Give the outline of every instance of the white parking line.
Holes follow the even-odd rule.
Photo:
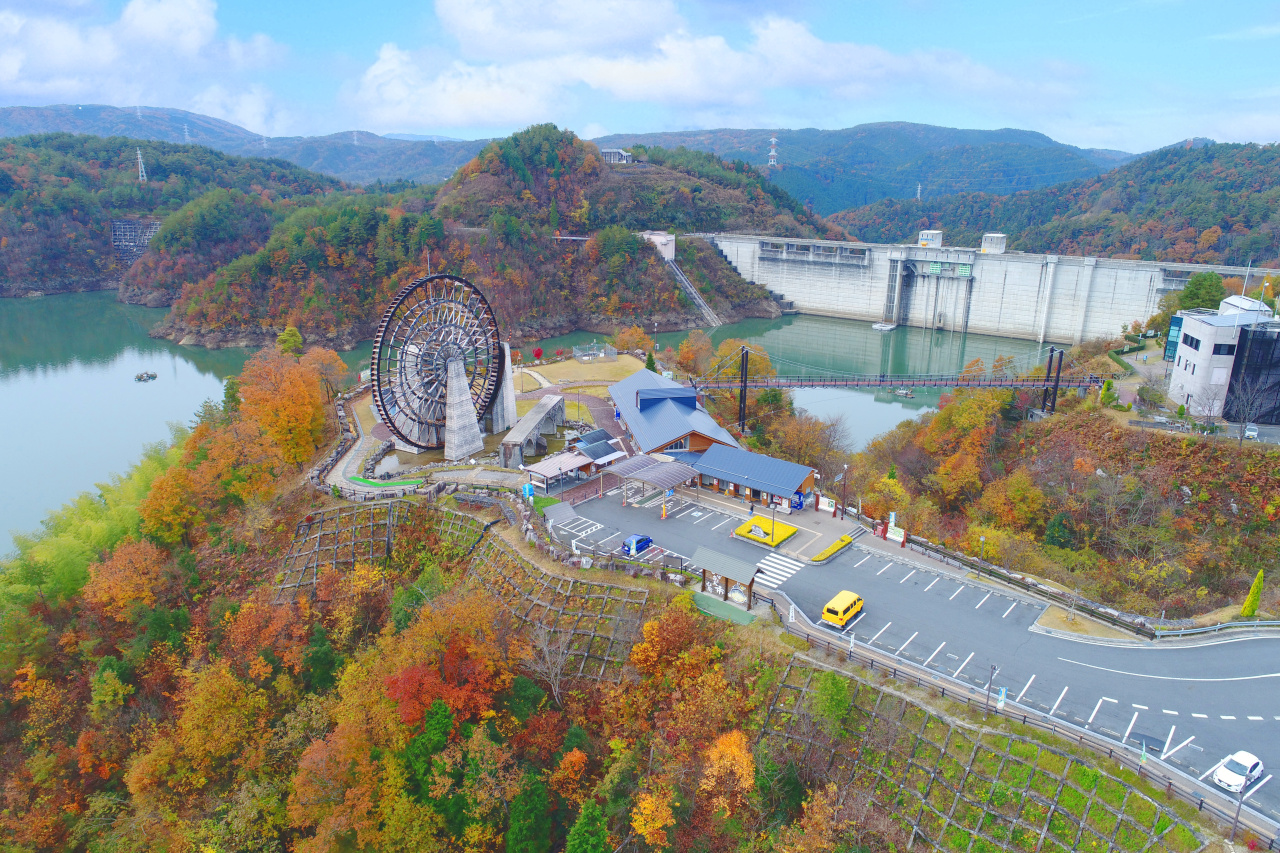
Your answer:
[[[896,653],[900,655],[903,651],[918,634],[918,630],[917,632],[913,633],[909,639],[900,646]]]
[[[1016,607],[1017,603],[1015,600],[1004,613],[1001,618],[1006,618],[1009,614]]]
[[[884,626],[868,641],[868,645],[875,642],[878,637],[893,623],[890,621]]]
[[[1170,731],[1164,742],[1161,753],[1161,759],[1163,759],[1165,754],[1164,750],[1168,748],[1169,744],[1172,742],[1173,736],[1176,730],[1176,725],[1171,727]]]
[[[869,559],[871,555],[869,553],[852,568],[856,568],[860,566],[864,563]]]
[[[1220,719],[1225,720],[1236,720],[1235,716],[1226,715],[1222,715],[1221,714]]]
[[[734,519],[731,517],[726,517],[725,520],[714,526],[712,529],[715,530]]]
[[[1087,721],[1088,724],[1091,724],[1099,710],[1102,703],[1105,702],[1117,703],[1117,700],[1105,696],[1100,698],[1096,704],[1094,709]]]
[[[692,505],[687,509],[683,512],[674,517],[680,518],[689,513],[694,511],[697,507],[697,505]]]
[[[964,588],[963,584],[957,588],[957,589],[948,600],[953,600]]]
[[[935,577],[925,589],[924,592],[926,592],[935,584],[936,584],[939,579],[938,577]]]
[[[1199,713],[1192,713],[1193,718],[1203,719],[1207,719],[1207,715]]]
[[[1133,708],[1141,710],[1149,710],[1148,706],[1134,703],[1132,705]]]
[[[1123,737],[1121,739],[1122,743],[1126,743],[1139,715],[1139,712],[1135,711],[1131,720],[1127,727]]]
[[[967,665],[974,655],[972,651],[969,655],[956,671],[953,673],[953,677],[958,678],[961,672]]]
[[[1177,716],[1179,712],[1165,709],[1161,709],[1163,714]]]
[[[1224,764],[1232,756],[1228,755],[1222,759],[1198,777],[1199,780],[1203,780],[1212,773]]]
[[[1253,716],[1251,715],[1246,718],[1253,721],[1261,721],[1265,719],[1261,716]]]
[[[1195,736],[1193,735],[1171,749],[1165,752],[1161,756],[1161,760],[1166,760],[1179,750],[1188,745],[1191,741],[1195,739]]]
[[[907,574],[904,578],[899,581],[900,584],[903,583],[913,575],[914,575],[916,570],[914,569]]]
[[[979,603],[975,606],[975,610],[980,608],[991,595],[993,593],[988,592]]]
[[[877,572],[877,577],[893,565],[893,563],[891,562],[884,566],[881,570]]]
[[[1014,702],[1021,702],[1022,698],[1036,678],[1036,674],[1033,674],[1016,698]]]
[[[1050,711],[1050,717],[1054,714],[1058,708],[1062,700],[1065,696],[1068,690],[1068,686],[1064,686],[1062,693],[1059,696],[1057,700]]]
[[[1257,783],[1252,790],[1245,794],[1241,801],[1246,800],[1258,791],[1259,789],[1273,778],[1273,774],[1268,774],[1261,782]]]
[[[923,666],[927,667],[928,665],[933,659],[942,649],[946,644],[945,640],[944,642],[940,644],[930,656],[924,661]]]

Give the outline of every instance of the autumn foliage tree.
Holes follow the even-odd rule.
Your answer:
[[[156,602],[158,588],[166,581],[168,554],[165,550],[148,541],[127,540],[118,545],[107,559],[91,564],[89,568],[90,579],[84,590],[86,600],[102,608],[103,612],[119,621],[125,621],[133,609],[140,605],[148,608]]]
[[[306,364],[276,351],[263,349],[256,354],[246,363],[241,375],[241,412],[244,419],[258,424],[276,443],[288,463],[300,466],[315,449],[324,425],[323,396],[320,377],[312,363]]]

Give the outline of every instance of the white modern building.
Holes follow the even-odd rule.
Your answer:
[[[1193,309],[1177,312],[1182,321],[1181,335],[1171,369],[1168,396],[1173,405],[1185,405],[1188,413],[1194,417],[1218,417],[1222,415],[1242,327],[1272,319],[1273,313],[1265,303],[1242,296],[1231,296],[1221,303],[1219,309]]]

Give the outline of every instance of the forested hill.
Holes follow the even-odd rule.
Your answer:
[[[805,236],[840,235],[745,164],[728,164],[702,152],[648,151],[649,162],[616,168],[604,164],[596,147],[550,125],[539,125],[489,146],[436,194],[424,187],[336,195],[294,211],[276,225],[265,244],[209,271],[191,231],[211,222],[252,223],[253,201],[229,196],[197,201],[170,217],[146,257],[129,274],[153,295],[178,295],[164,333],[175,339],[212,346],[262,342],[287,325],[297,326],[308,339],[343,347],[370,336],[391,295],[404,283],[428,271],[457,273],[475,282],[494,306],[507,333],[530,338],[578,329],[608,332],[643,318],[665,329],[696,327],[702,320],[652,247],[632,232],[649,229],[711,230],[748,229],[758,233]],[[744,281],[717,252],[687,251],[693,265],[688,271],[718,315],[727,320],[778,314],[763,288]],[[231,226],[223,240],[252,238]],[[591,237],[584,241],[557,240],[558,233]]]
[[[965,191],[1008,192],[1047,186],[1071,179],[1092,177],[1133,157],[1120,151],[1082,149],[1057,142],[1042,134],[1017,129],[967,130],[901,122],[883,122],[839,130],[719,130],[610,135],[594,141],[605,147],[655,146],[672,147],[681,146],[714,153],[723,158],[741,160],[761,169],[767,164],[770,136],[778,138],[779,167],[764,170],[772,182],[824,215],[884,198],[915,198],[918,184],[922,197],[928,199]]]
[[[527,224],[576,234],[614,224],[637,230],[674,228],[683,231],[735,231],[794,236],[825,236],[830,230],[826,223],[744,161],[727,162],[715,155],[686,149],[638,148],[639,162],[614,168],[604,164],[595,146],[552,125],[539,125],[489,145],[442,188],[435,208],[439,216],[473,225],[487,225],[494,216],[514,216]]]
[[[1153,152],[1099,177],[1011,195],[967,193],[936,200],[884,200],[831,217],[858,239],[870,242],[901,242],[913,239],[920,229],[942,229],[947,245],[977,245],[983,232],[1008,233],[1010,249],[1179,262],[1273,265],[1280,260],[1280,145],[1211,144],[1200,147],[1175,147]]]
[[[65,134],[18,137],[0,142],[0,292],[51,291],[102,287],[120,275],[111,241],[111,219],[165,216],[212,189],[221,188],[257,197],[263,205],[303,196],[317,196],[343,186],[337,180],[305,170],[283,161],[234,157],[204,147]],[[138,181],[137,152],[140,148],[149,180]]]
[[[353,183],[405,180],[434,184],[444,181],[486,144],[487,140],[416,140],[389,138],[366,132],[345,132],[313,137],[266,137],[226,121],[178,109],[150,107],[124,108],[100,105],[59,105],[43,107],[0,107],[0,137],[57,132],[103,136],[124,136],[135,139],[207,146],[226,153],[252,157],[276,158]]]

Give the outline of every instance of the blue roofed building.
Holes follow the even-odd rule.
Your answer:
[[[699,473],[701,487],[763,503],[775,503],[794,508],[802,508],[806,497],[814,490],[815,470],[811,467],[732,447],[714,444],[691,466]]]
[[[609,390],[616,410],[634,446],[642,453],[681,451],[703,452],[715,445],[737,448],[738,444],[730,433],[716,422],[697,401],[695,390],[647,370],[642,370],[611,386]]]

